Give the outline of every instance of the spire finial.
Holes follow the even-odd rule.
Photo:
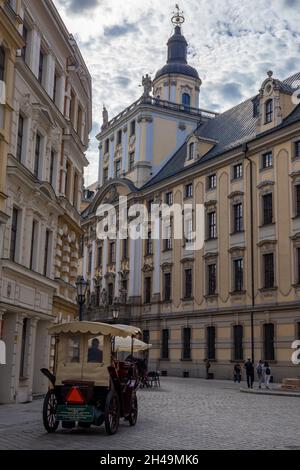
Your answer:
[[[172,16],[171,21],[173,25],[178,26],[182,25],[185,21],[184,12],[180,10],[178,3],[177,5],[176,3],[175,7],[177,11],[174,11]]]

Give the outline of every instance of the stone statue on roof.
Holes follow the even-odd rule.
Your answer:
[[[108,112],[106,107],[105,106],[104,104],[103,109],[103,114],[102,112],[103,118],[103,126],[107,125],[108,123]]]
[[[147,98],[148,96],[149,98],[151,91],[152,93],[153,83],[151,78],[147,73],[146,76],[143,76],[142,81],[142,86],[144,87],[144,91],[143,96]]]

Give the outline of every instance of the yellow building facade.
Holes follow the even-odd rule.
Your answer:
[[[100,154],[99,190],[90,205],[82,214],[82,226],[85,233],[84,242],[83,275],[90,280],[89,307],[87,313],[90,319],[110,320],[114,311],[119,310],[119,322],[130,322],[143,328],[144,339],[153,345],[150,355],[150,367],[170,375],[205,377],[205,359],[211,360],[214,377],[232,379],[234,363],[251,358],[257,363],[260,359],[269,362],[275,381],[300,375],[300,367],[292,362],[292,344],[300,336],[300,108],[295,96],[295,87],[300,73],[281,81],[269,71],[256,96],[219,115],[198,108],[197,95],[201,82],[198,74],[186,67],[184,52],[185,43],[180,27],[176,26],[174,34],[168,44],[168,63],[158,73],[152,85],[153,95],[143,98],[110,122],[105,119],[99,139],[106,152]],[[192,205],[189,227],[179,240],[174,238],[176,220],[172,218],[168,235],[163,235],[161,218],[148,225],[148,240],[98,240],[96,231],[99,206],[109,203],[118,209],[119,196],[128,196],[128,207],[139,202],[148,208],[154,203]],[[130,171],[119,172],[115,164],[116,152],[123,153],[128,159],[133,151],[119,135],[115,124],[127,119],[126,130],[130,128],[134,114],[143,115],[145,106],[154,123],[158,112],[167,116],[158,123],[159,134],[152,134],[153,159],[147,160],[147,151],[134,150],[138,157]],[[191,232],[196,230],[197,206],[202,209],[204,245],[198,249],[191,249]],[[195,113],[193,106],[198,110],[198,119],[179,144],[176,136],[185,121]],[[149,171],[141,183],[133,171],[146,159]],[[133,141],[132,148],[145,133],[141,129]],[[115,152],[110,145],[116,140],[119,146]],[[175,108],[177,116],[172,115],[172,124],[168,121]],[[162,94],[166,109],[161,110]],[[159,238],[152,236],[157,229]]]

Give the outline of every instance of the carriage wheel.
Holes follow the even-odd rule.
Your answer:
[[[138,413],[138,406],[137,397],[135,393],[132,396],[132,398],[131,411],[129,416],[128,419],[130,426],[135,426],[137,421]]]
[[[44,400],[43,409],[43,423],[45,428],[48,433],[54,433],[57,429],[59,425],[59,421],[56,420],[57,400],[54,390],[49,390],[46,395]]]
[[[118,397],[116,393],[112,391],[110,391],[108,395],[106,400],[105,411],[105,427],[107,434],[112,435],[116,433],[118,429],[119,425],[120,415],[120,408],[119,401]]]

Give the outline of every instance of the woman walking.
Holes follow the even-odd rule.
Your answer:
[[[267,361],[266,363],[265,361],[263,369],[264,378],[264,382],[266,389],[270,390],[269,383],[270,385],[271,374],[271,370]]]

